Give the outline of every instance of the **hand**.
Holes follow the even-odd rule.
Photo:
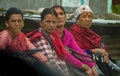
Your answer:
[[[110,60],[109,61],[109,56],[106,50],[105,49],[97,48],[96,49],[92,49],[93,52],[95,53],[99,53],[103,56],[104,60],[104,62],[108,63]]]
[[[98,76],[98,72],[96,66],[93,66],[92,69],[92,71],[94,75],[92,76]]]
[[[104,58],[104,62],[109,63],[110,61],[109,56],[107,55],[102,54],[103,58]]]
[[[94,75],[91,68],[85,64],[83,64],[81,69],[85,71],[85,73],[89,76],[94,76]]]
[[[43,63],[47,61],[48,60],[46,56],[41,52],[37,52],[33,54],[31,54],[41,62]]]

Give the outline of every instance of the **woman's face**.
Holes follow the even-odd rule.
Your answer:
[[[77,22],[79,25],[80,23],[80,26],[87,28],[91,27],[92,24],[93,14],[89,12],[85,12],[83,13],[78,17]]]
[[[47,14],[44,19],[45,20],[41,20],[40,24],[43,29],[48,33],[52,33],[56,27],[57,23],[57,17],[55,15],[51,14]]]
[[[58,22],[57,27],[60,27],[65,25],[66,20],[66,16],[64,12],[60,7],[55,7],[57,8],[54,8],[58,16]]]
[[[6,26],[10,32],[14,33],[12,34],[17,34],[21,31],[23,26],[24,26],[24,22],[21,15],[19,14],[13,14],[11,15],[9,20],[5,22]]]

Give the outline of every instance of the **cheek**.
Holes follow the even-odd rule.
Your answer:
[[[42,24],[42,28],[45,30],[48,30],[49,26],[43,25]]]
[[[24,22],[22,25],[22,29],[24,26]]]

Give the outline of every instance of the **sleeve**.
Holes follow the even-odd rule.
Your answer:
[[[75,68],[80,69],[83,64],[82,62],[77,59],[69,53],[67,53],[65,60],[65,62],[74,67]]]
[[[2,50],[6,48],[6,45],[8,41],[7,39],[8,39],[5,33],[1,32],[0,33],[0,50]]]
[[[31,49],[35,49],[36,47],[32,44],[28,38],[26,38],[27,49],[30,50]]]
[[[84,52],[85,51],[81,49],[76,42],[72,35],[71,36],[71,41],[70,39],[71,44],[70,42],[71,46],[68,46],[71,48],[81,53],[82,54],[84,55],[80,56],[86,59],[87,60],[91,60],[89,61],[82,61],[83,63],[89,65],[87,66],[92,67],[96,65],[95,62],[89,62],[92,61],[92,58],[84,56],[82,56],[87,54],[88,53]]]

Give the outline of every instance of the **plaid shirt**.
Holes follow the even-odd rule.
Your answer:
[[[61,71],[61,73],[62,73],[66,76],[70,76],[66,65],[64,61],[58,58],[58,57],[54,49],[52,49],[49,43],[44,36],[42,36],[40,37],[33,40],[35,41],[31,42],[39,49],[43,49],[42,53],[44,53],[44,55],[48,58],[50,65],[51,63],[52,68],[53,68],[59,72]]]

